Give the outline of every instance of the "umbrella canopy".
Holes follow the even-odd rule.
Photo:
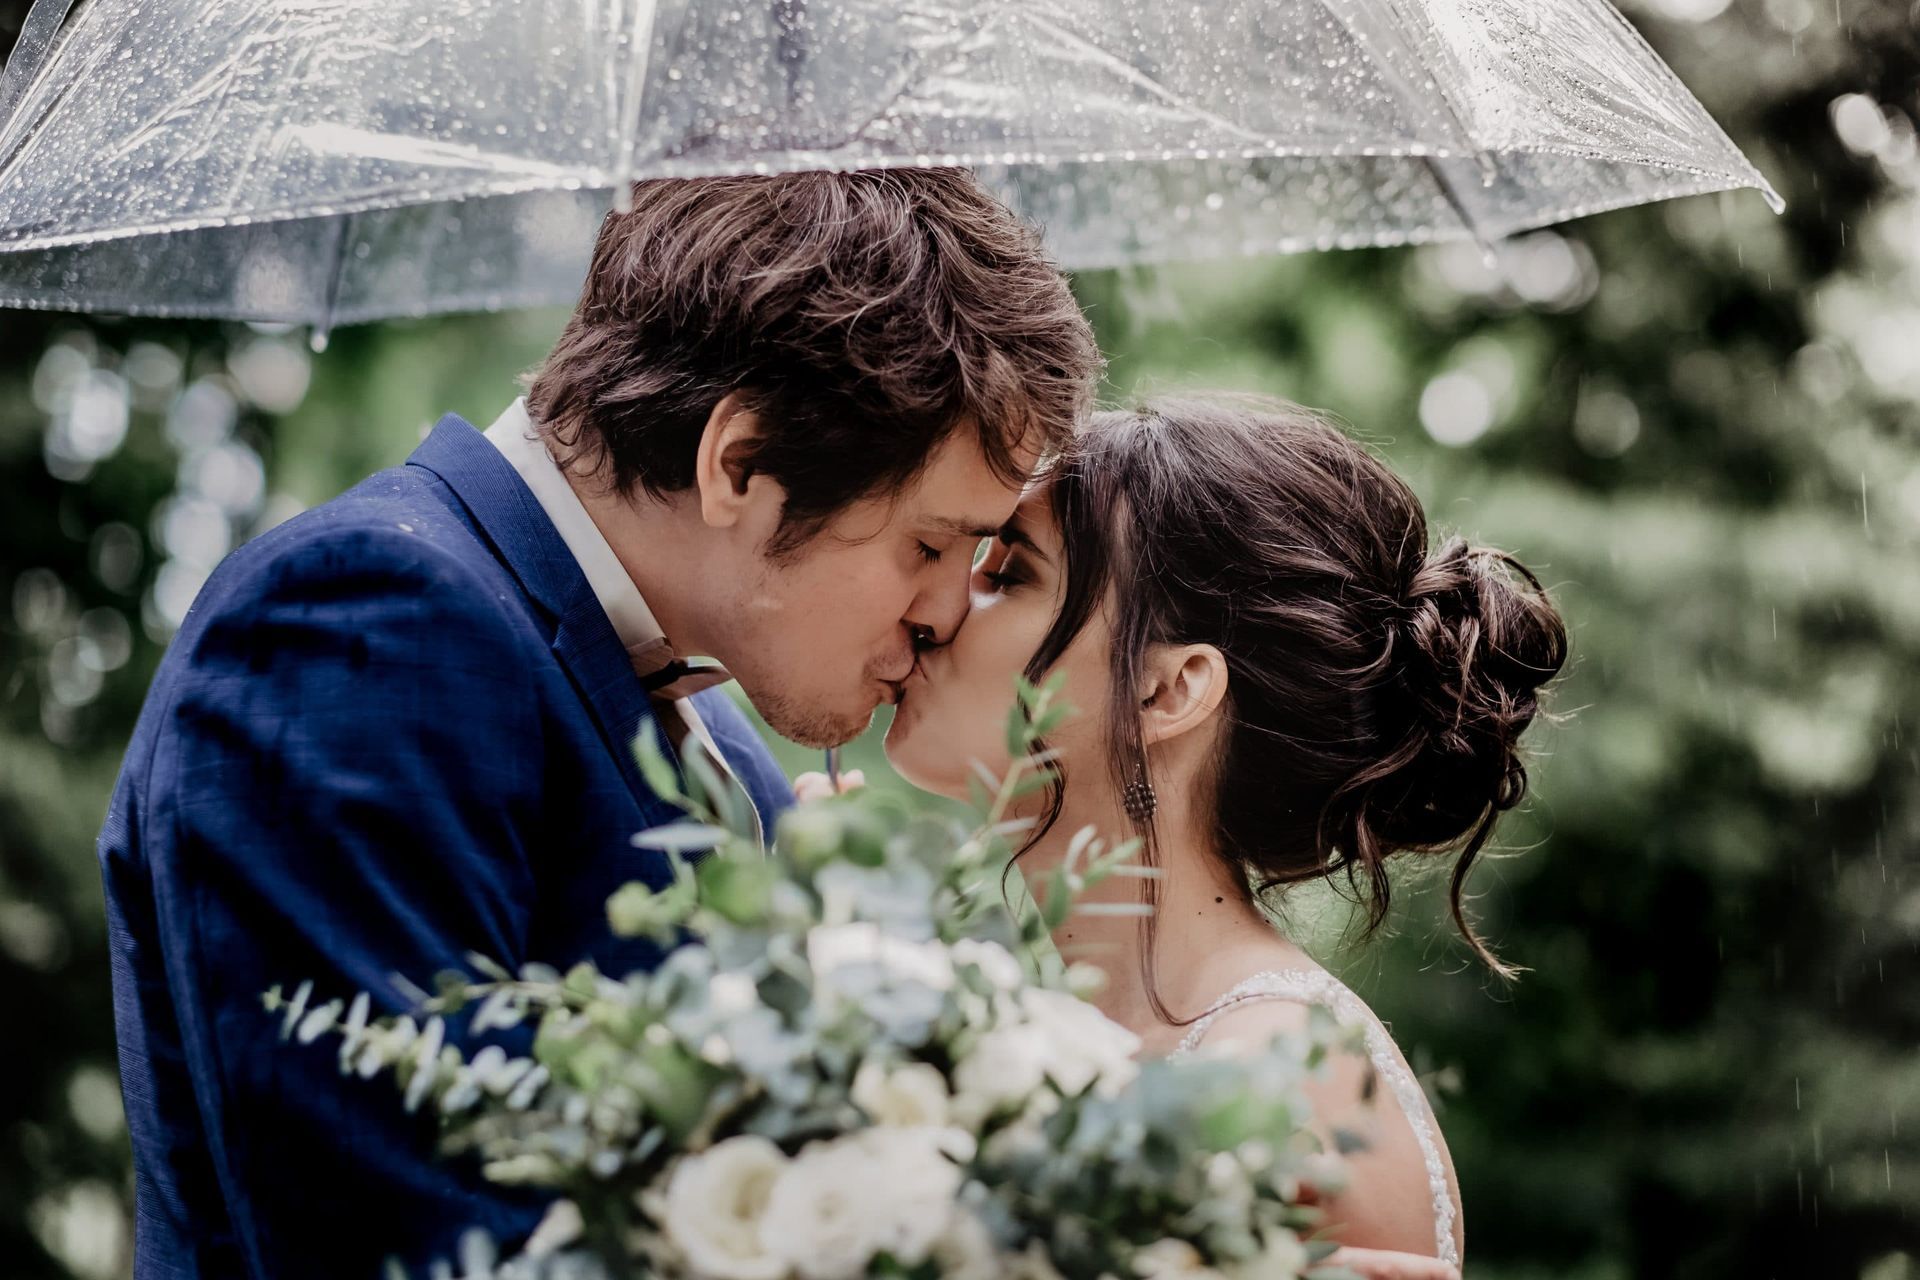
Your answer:
[[[967,164],[1044,228],[1056,258],[1073,268],[1178,258],[1503,236],[1602,209],[1737,186],[1774,193],[1646,44],[1605,0],[496,0],[88,0],[39,0],[0,86],[0,305],[331,324],[444,311],[569,302],[576,296],[600,219],[635,178]]]

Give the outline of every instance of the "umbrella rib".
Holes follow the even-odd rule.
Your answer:
[[[628,32],[628,60],[626,84],[615,106],[618,116],[615,122],[616,153],[613,158],[613,170],[617,185],[615,199],[617,208],[626,209],[631,199],[631,188],[636,170],[633,154],[639,126],[638,111],[651,55],[652,20],[655,10],[655,0],[632,0],[632,14]]]
[[[1468,233],[1488,255],[1496,252],[1491,238],[1483,232],[1478,222],[1469,212],[1462,198],[1458,187],[1439,158],[1429,155],[1422,157],[1425,166],[1434,179],[1447,203]]]
[[[1258,145],[1270,147],[1274,145],[1271,137],[1263,137],[1241,124],[1177,95],[1169,88],[1113,54],[1033,13],[1022,13],[1014,16],[1084,53],[1092,55],[1108,69],[1136,87],[1144,89],[1167,104],[1189,113],[1196,118]]]
[[[353,224],[357,217],[357,213],[349,212],[335,219],[337,229],[333,253],[333,261],[319,318],[313,329],[313,340],[318,346],[323,346],[332,327],[344,276],[344,267]]]
[[[0,137],[4,135],[7,126],[32,81],[48,63],[61,26],[76,0],[39,0],[28,14],[11,57],[0,72]]]
[[[1427,75],[1429,86],[1455,129],[1462,153],[1473,157],[1480,167],[1483,182],[1491,182],[1497,174],[1488,154],[1474,134],[1470,122],[1455,102],[1440,78],[1429,71]],[[1345,0],[1320,0],[1320,8],[1335,19],[1356,44],[1369,51],[1382,65],[1393,66],[1395,61],[1389,52],[1374,49],[1374,42],[1355,24]],[[1416,54],[1413,59],[1419,65],[1419,59]],[[1400,6],[1394,6],[1396,11],[1403,11]],[[1407,90],[1415,87],[1402,84]],[[1417,106],[1425,103],[1411,103]]]

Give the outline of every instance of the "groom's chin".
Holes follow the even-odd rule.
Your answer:
[[[773,714],[766,715],[769,725],[782,736],[802,746],[815,749],[825,749],[845,745],[865,732],[872,720],[873,707],[852,716],[823,713],[808,715],[803,713],[777,717]]]
[[[823,749],[843,745],[860,736],[870,724],[879,701],[877,696],[863,705],[852,700],[802,699],[787,691],[753,686],[742,680],[742,687],[749,701],[767,726],[780,736],[804,748]]]
[[[823,750],[847,745],[864,733],[871,719],[864,720],[853,726],[828,728],[811,726],[799,731],[782,734],[799,745],[812,749]]]

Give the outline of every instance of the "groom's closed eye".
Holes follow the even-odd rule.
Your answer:
[[[956,539],[955,548],[963,548],[970,538],[975,542],[969,562],[972,567],[978,567],[992,546],[992,536],[968,534]],[[931,545],[923,540],[915,539],[918,555],[928,564],[939,564],[948,553],[949,547]]]
[[[949,552],[963,546],[970,540],[982,545],[993,538],[997,531],[980,521],[937,517],[928,522],[927,528],[915,540],[917,553],[928,565],[940,563]],[[969,564],[976,567],[982,558],[978,545]]]

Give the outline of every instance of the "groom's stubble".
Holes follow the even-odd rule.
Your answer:
[[[746,659],[735,673],[749,701],[772,730],[798,745],[819,749],[841,745],[859,736],[870,724],[878,703],[864,700],[853,706],[842,705],[837,688],[804,689],[779,671],[780,659],[796,660],[812,674],[824,675],[857,656],[858,642],[850,638],[843,643],[817,629],[789,626],[775,578],[806,555],[812,544],[791,553],[768,559],[763,579],[735,611],[745,622],[732,647],[746,651]],[[867,655],[860,663],[857,689],[864,690],[889,683],[912,658],[910,649]],[[802,634],[819,637],[814,653],[803,650]],[[774,671],[764,671],[762,661],[774,658]]]

